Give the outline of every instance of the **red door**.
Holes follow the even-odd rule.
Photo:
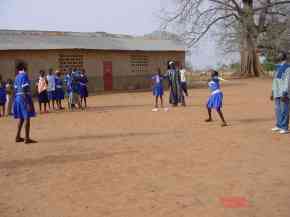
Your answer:
[[[113,88],[113,84],[112,67],[112,62],[110,61],[104,61],[103,64],[103,74],[104,86],[104,90],[107,91],[111,91]]]

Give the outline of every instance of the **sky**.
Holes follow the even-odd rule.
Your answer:
[[[139,35],[147,34],[159,29],[161,21],[159,17],[159,13],[162,8],[170,7],[172,0],[107,0],[103,1],[99,0],[83,0],[79,1],[65,0],[0,0],[0,29],[36,30],[65,31],[88,32],[104,32],[124,34]],[[219,54],[216,51],[216,46],[211,37],[207,37],[202,41],[200,46],[192,49],[193,51],[190,61],[195,68],[200,68],[213,66],[224,60],[218,58]]]

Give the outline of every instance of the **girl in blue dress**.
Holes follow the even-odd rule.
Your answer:
[[[63,81],[61,78],[61,73],[58,71],[56,71],[55,82],[56,88],[55,93],[57,106],[59,110],[63,110],[64,108],[62,106],[62,100],[64,100],[64,96]]]
[[[212,71],[211,79],[208,84],[210,91],[211,89],[211,94],[208,100],[207,105],[208,112],[209,118],[205,121],[208,122],[212,122],[212,109],[215,109],[219,115],[222,121],[222,127],[227,126],[227,124],[224,118],[222,110],[223,98],[223,94],[220,88],[220,80],[224,80],[223,79],[219,77],[219,75],[217,71]]]
[[[85,70],[81,70],[83,71],[80,74],[80,79],[79,83],[80,87],[79,91],[80,93],[81,106],[83,107],[83,101],[84,103],[84,107],[87,108],[87,103],[88,91],[87,87],[88,81],[88,79],[86,75],[86,71]]]
[[[158,72],[158,73],[152,77],[153,83],[153,95],[155,98],[155,108],[151,111],[158,111],[158,99],[160,98],[161,107],[163,108],[163,96],[164,92],[163,88],[163,84],[162,82],[164,78],[163,77],[161,74],[161,71],[159,67]]]
[[[3,116],[3,117],[5,116],[5,112],[6,98],[6,85],[2,78],[2,75],[0,75],[0,109],[1,107],[0,113],[0,117]]]
[[[30,119],[31,117],[35,117],[36,115],[32,99],[31,91],[30,86],[30,81],[26,72],[25,66],[23,64],[19,64],[17,67],[18,74],[17,75],[14,82],[15,96],[13,110],[14,117],[15,119],[19,119],[17,132],[16,137],[16,142],[24,142],[27,144],[37,142],[30,138]],[[24,140],[21,136],[21,131],[24,123],[25,121],[25,138]]]

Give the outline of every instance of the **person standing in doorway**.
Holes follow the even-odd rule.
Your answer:
[[[276,65],[276,70],[274,74],[273,82],[272,87],[272,91],[271,100],[274,100],[275,104],[276,122],[276,126],[271,130],[274,132],[278,132],[281,134],[285,134],[289,133],[289,110],[290,88],[290,65],[287,61],[287,54],[283,52],[281,53],[280,53],[278,58],[280,62],[280,63]]]

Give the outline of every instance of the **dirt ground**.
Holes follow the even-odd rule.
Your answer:
[[[40,142],[34,145],[14,144],[14,137],[16,122],[10,118],[0,119],[0,217],[166,217],[290,217],[290,135],[273,134],[270,130],[274,125],[273,105],[269,100],[271,80],[255,79],[253,80],[236,80],[223,87],[225,96],[224,105],[225,116],[231,126],[222,129],[216,114],[214,123],[205,123],[206,113],[204,106],[209,93],[207,89],[194,89],[190,91],[187,108],[179,107],[165,111],[152,112],[152,96],[150,92],[140,93],[100,95],[89,98],[90,108],[84,112],[63,112],[37,116],[32,122],[32,136]]]

